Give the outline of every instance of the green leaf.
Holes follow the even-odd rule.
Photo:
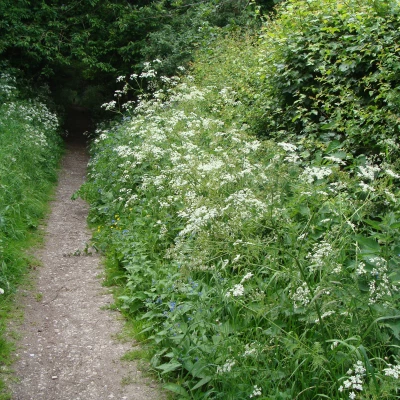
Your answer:
[[[212,378],[211,376],[207,376],[205,377],[198,382],[191,390],[193,390],[197,389],[202,386],[209,382]]]
[[[360,235],[355,235],[355,238],[357,242],[360,247],[362,253],[379,253],[380,251],[380,247],[379,245],[373,238],[367,237]]]
[[[389,328],[392,332],[395,337],[400,340],[400,323],[398,320],[397,322],[393,322],[382,324],[384,326]]]
[[[181,386],[177,384],[171,383],[169,383],[165,385],[164,384],[163,388],[180,395],[185,397],[183,398],[189,398],[189,395],[185,389]]]
[[[176,363],[166,363],[159,366],[156,368],[162,370],[162,374],[163,374],[177,370],[177,369],[182,367],[182,364],[180,363],[174,362]]]
[[[382,226],[380,222],[375,221],[367,219],[365,220],[364,221],[364,222],[371,226],[375,229],[380,231],[382,230]]]

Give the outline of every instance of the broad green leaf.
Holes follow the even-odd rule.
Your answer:
[[[157,366],[157,370],[158,369],[162,370],[162,374],[163,374],[177,370],[177,369],[182,367],[182,364],[180,363],[175,362],[173,363],[167,363]]]
[[[181,386],[177,384],[169,383],[165,385],[164,384],[163,388],[180,395],[185,397],[183,398],[189,398],[189,395],[185,389]]]
[[[197,389],[202,386],[209,382],[212,378],[211,376],[207,376],[205,377],[198,382],[191,390],[193,390]]]
[[[380,247],[378,243],[373,238],[360,235],[356,235],[355,238],[360,248],[362,253],[379,253],[380,251]]]

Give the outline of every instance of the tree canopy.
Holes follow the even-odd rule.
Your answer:
[[[257,3],[250,3],[246,0],[210,0],[193,2],[189,0],[141,0],[137,1],[117,0],[76,0],[65,2],[61,0],[5,0],[0,3],[0,55],[3,68],[16,68],[29,79],[50,82],[54,88],[62,86],[76,93],[89,86],[92,91],[94,86],[106,88],[117,75],[130,74],[142,67],[144,61],[158,58],[163,60],[163,73],[170,74],[180,65],[190,61],[193,48],[207,44],[213,37],[212,31],[224,27],[255,25],[254,6],[266,11],[270,10],[277,0],[261,0]]]

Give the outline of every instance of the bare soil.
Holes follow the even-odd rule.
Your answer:
[[[14,368],[17,379],[11,386],[14,400],[156,400],[165,398],[155,382],[144,376],[135,363],[119,360],[135,343],[118,341],[115,337],[121,331],[123,322],[118,312],[106,307],[113,302],[112,294],[101,285],[99,259],[98,254],[86,255],[84,251],[91,236],[86,223],[88,205],[82,200],[71,200],[71,195],[83,184],[88,158],[83,142],[74,140],[67,145],[67,151],[62,163],[58,186],[45,229],[45,244],[36,254],[42,264],[33,276],[34,282],[31,289],[25,289],[19,297],[25,311],[22,325],[13,327],[20,335]]]

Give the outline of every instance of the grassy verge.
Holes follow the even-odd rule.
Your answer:
[[[39,241],[42,234],[37,229],[40,222],[48,209],[48,204],[56,179],[56,173],[62,149],[57,118],[47,108],[44,104],[36,100],[24,100],[20,97],[14,81],[11,76],[3,74],[0,79],[0,95],[3,102],[0,108],[0,263],[0,361],[1,368],[0,379],[0,398],[9,398],[1,375],[8,371],[7,367],[11,361],[12,344],[5,337],[6,324],[12,304],[14,294],[25,273],[35,262],[28,256],[26,250]]]

